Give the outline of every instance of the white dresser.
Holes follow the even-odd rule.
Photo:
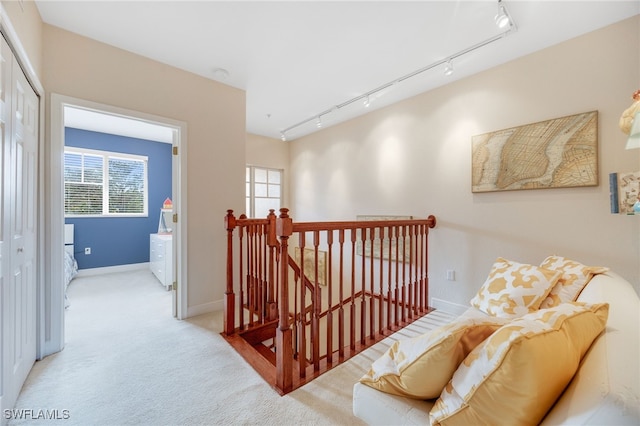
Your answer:
[[[168,234],[150,234],[150,270],[158,279],[167,290],[171,288],[173,276],[172,251],[172,235]]]

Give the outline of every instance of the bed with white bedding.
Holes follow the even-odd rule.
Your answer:
[[[71,281],[78,273],[78,267],[77,262],[74,256],[74,224],[65,224],[65,230],[64,234],[65,238],[64,263],[65,285],[65,306],[66,308],[69,304],[66,293],[66,289]]]

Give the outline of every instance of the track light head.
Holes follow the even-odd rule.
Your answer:
[[[501,3],[501,0],[499,0],[498,3],[499,7],[498,8],[498,12],[495,17],[495,22],[498,27],[498,28],[502,29],[507,28],[510,24],[511,26],[511,20],[505,8]]]
[[[316,124],[318,128],[321,128],[322,126],[322,122],[320,116],[318,116],[317,119]]]
[[[365,108],[368,108],[370,105],[370,99],[368,95],[367,95],[364,100],[364,104],[363,102]]]
[[[285,133],[283,132],[281,132],[281,139],[283,142],[287,140],[286,137]]]
[[[450,76],[453,72],[453,68],[452,64],[450,60],[449,59],[446,63],[444,71],[444,75],[446,76]]]

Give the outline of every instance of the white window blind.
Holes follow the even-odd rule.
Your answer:
[[[65,207],[65,216],[111,216],[115,215],[136,216],[147,216],[147,157],[75,148],[66,148],[64,155]]]

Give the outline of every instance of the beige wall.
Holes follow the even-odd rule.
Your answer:
[[[92,40],[45,24],[43,30],[43,61],[45,65],[42,80],[48,93],[55,93],[186,122],[188,137],[187,145],[188,217],[188,309],[190,315],[220,307],[225,287],[226,273],[225,262],[226,244],[223,220],[227,208],[241,209],[244,205],[245,124],[245,92]]]
[[[248,133],[246,141],[246,164],[256,166],[279,169],[283,170],[284,179],[283,186],[283,198],[282,196],[283,207],[288,207],[290,198],[288,189],[289,187],[289,144],[280,140]],[[246,213],[243,208],[242,213]]]
[[[519,59],[290,143],[292,215],[296,220],[353,220],[358,214],[437,216],[438,224],[431,234],[431,297],[465,306],[483,282],[496,257],[501,256],[522,262],[538,264],[549,254],[558,254],[589,264],[608,266],[629,280],[640,291],[640,217],[609,214],[609,172],[640,170],[640,150],[624,150],[626,137],[617,127],[619,115],[632,103],[631,95],[640,85],[640,16],[628,20]],[[595,187],[479,193],[471,194],[471,136],[482,133],[593,110],[599,111],[599,185]],[[445,281],[446,269],[456,270],[456,281]]]
[[[19,36],[21,46],[27,55],[33,72],[40,78],[42,74],[42,21],[38,9],[33,1],[26,1],[22,2],[14,1],[2,1],[2,6],[6,12],[15,31]]]

